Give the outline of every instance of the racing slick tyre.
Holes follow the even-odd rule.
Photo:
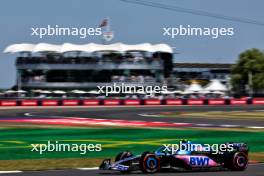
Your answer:
[[[227,164],[227,167],[231,170],[237,171],[241,171],[246,169],[248,164],[248,157],[245,153],[241,152],[236,152]]]
[[[140,164],[140,168],[143,173],[154,173],[159,171],[160,169],[160,160],[155,154],[147,152],[144,152],[141,156],[139,166]]]
[[[128,158],[134,155],[130,152],[126,151],[124,152],[122,152],[117,155],[115,159],[115,162]],[[122,162],[122,164],[130,167],[132,165],[132,161],[125,161],[127,162]],[[119,171],[122,173],[128,173],[131,171]]]

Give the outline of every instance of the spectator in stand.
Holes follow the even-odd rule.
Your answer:
[[[139,83],[144,83],[144,76],[140,75],[139,74],[138,79]]]

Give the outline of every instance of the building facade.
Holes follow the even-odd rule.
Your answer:
[[[172,67],[172,50],[169,45],[164,44],[150,45],[152,44],[125,45],[127,44],[115,43],[117,44],[106,45],[96,44],[74,45],[65,44],[61,45],[43,44],[38,44],[34,45],[30,44],[18,44],[7,47],[6,52],[19,52],[20,56],[16,60],[16,65],[18,76],[17,86],[24,90],[33,89],[93,89],[99,86],[109,86],[109,85],[125,83],[127,85],[136,85],[151,86],[163,84],[164,77],[168,77],[171,71],[167,69]]]

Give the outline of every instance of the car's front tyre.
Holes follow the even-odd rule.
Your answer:
[[[141,155],[140,162],[140,168],[143,173],[154,173],[159,171],[160,169],[160,158],[158,158],[155,154],[147,152],[145,152]]]

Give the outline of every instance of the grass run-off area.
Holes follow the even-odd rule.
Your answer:
[[[121,151],[128,150],[136,154],[146,151],[152,151],[162,144],[173,144],[178,143],[180,139],[186,139],[200,143],[207,143],[211,144],[215,143],[236,142],[246,142],[249,146],[252,154],[250,159],[253,160],[264,161],[264,131],[227,131],[219,130],[197,129],[159,129],[127,128],[65,128],[36,128],[32,127],[20,128],[9,127],[7,128],[0,128],[0,160],[6,160],[0,163],[0,170],[15,169],[29,170],[44,169],[82,167],[97,166],[102,158],[112,158]],[[102,151],[98,152],[88,152],[84,155],[81,155],[80,152],[45,152],[41,154],[32,150],[31,144],[47,144],[47,141],[63,143],[76,144],[102,144]]]

